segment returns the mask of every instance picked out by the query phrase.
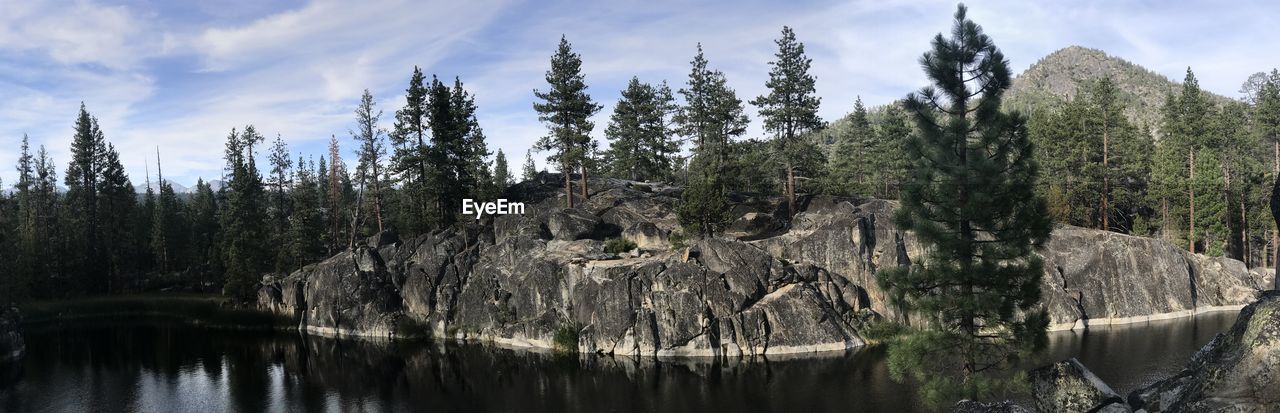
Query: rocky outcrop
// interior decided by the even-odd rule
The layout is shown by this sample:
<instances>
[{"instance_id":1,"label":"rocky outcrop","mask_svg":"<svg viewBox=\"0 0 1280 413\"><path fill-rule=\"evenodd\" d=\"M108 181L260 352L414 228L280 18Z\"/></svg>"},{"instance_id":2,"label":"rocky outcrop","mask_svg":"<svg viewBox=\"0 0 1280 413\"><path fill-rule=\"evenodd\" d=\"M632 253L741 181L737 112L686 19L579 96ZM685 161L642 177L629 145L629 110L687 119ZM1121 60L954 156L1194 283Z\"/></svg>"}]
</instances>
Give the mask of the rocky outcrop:
<instances>
[{"instance_id":1,"label":"rocky outcrop","mask_svg":"<svg viewBox=\"0 0 1280 413\"><path fill-rule=\"evenodd\" d=\"M0 314L0 368L4 368L17 363L24 357L26 348L24 339L20 331L21 317L19 310L15 307L10 307Z\"/></svg>"},{"instance_id":2,"label":"rocky outcrop","mask_svg":"<svg viewBox=\"0 0 1280 413\"><path fill-rule=\"evenodd\" d=\"M1174 376L1132 393L1128 398L1133 408L1141 408L1148 412L1257 413L1280 411L1280 293L1269 292L1256 302L1244 308L1231 329L1218 335L1208 344L1194 355L1184 370Z\"/></svg>"},{"instance_id":3,"label":"rocky outcrop","mask_svg":"<svg viewBox=\"0 0 1280 413\"><path fill-rule=\"evenodd\" d=\"M949 413L1031 413L1031 411L1010 401L986 403L969 400L961 400Z\"/></svg>"},{"instance_id":4,"label":"rocky outcrop","mask_svg":"<svg viewBox=\"0 0 1280 413\"><path fill-rule=\"evenodd\" d=\"M726 238L681 241L674 212L680 188L608 179L592 179L593 196L570 209L563 208L558 178L545 176L509 188L504 198L525 203L524 215L487 216L463 227L402 239L385 235L287 276L266 278L259 295L258 306L297 318L300 328L325 334L388 337L425 333L447 338L488 341L503 345L552 348L556 337L576 341L578 351L619 354L725 356L791 353L845 349L863 344L859 331L863 322L883 316L910 322L912 317L895 309L874 282L877 270L910 264L924 252L911 234L892 226L896 202L816 196L800 198L799 212L789 220L779 220L785 210L780 198L734 196L733 212L741 217ZM1061 328L1183 314L1248 303L1260 288L1264 275L1247 271L1239 262L1192 255L1161 241L1064 226L1056 231L1045 253L1043 295L1053 323ZM603 241L620 236L636 243L640 251L621 255L604 252Z\"/></svg>"},{"instance_id":5,"label":"rocky outcrop","mask_svg":"<svg viewBox=\"0 0 1280 413\"><path fill-rule=\"evenodd\" d=\"M1074 358L1071 359L1033 370L1029 374L1037 411L1044 412L1079 413L1108 411L1129 412L1123 398Z\"/></svg>"}]
</instances>

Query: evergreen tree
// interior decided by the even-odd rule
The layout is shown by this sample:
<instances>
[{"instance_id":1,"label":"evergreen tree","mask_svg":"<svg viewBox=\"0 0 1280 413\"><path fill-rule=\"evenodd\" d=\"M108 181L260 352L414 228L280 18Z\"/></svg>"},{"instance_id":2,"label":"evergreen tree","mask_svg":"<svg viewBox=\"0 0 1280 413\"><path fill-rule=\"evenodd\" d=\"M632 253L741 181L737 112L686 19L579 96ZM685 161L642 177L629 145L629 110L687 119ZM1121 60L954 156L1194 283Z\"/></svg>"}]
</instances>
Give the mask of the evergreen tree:
<instances>
[{"instance_id":1,"label":"evergreen tree","mask_svg":"<svg viewBox=\"0 0 1280 413\"><path fill-rule=\"evenodd\" d=\"M248 300L256 291L257 283L262 272L268 269L269 257L266 248L266 219L264 185L254 160L255 156L254 146L264 139L250 124L239 134L233 129L228 137L226 154L227 168L230 172L226 185L227 196L226 207L221 218L221 240L226 282L223 293L238 300Z\"/></svg>"},{"instance_id":2,"label":"evergreen tree","mask_svg":"<svg viewBox=\"0 0 1280 413\"><path fill-rule=\"evenodd\" d=\"M838 136L833 155L828 161L828 171L826 192L839 195L869 195L877 185L871 181L872 166L870 160L874 150L874 132L865 107L859 97L855 102L854 112L849 115L850 127Z\"/></svg>"},{"instance_id":3,"label":"evergreen tree","mask_svg":"<svg viewBox=\"0 0 1280 413\"><path fill-rule=\"evenodd\" d=\"M644 83L633 77L616 105L605 133L611 144L604 156L608 174L615 177L639 181L667 179L673 168L673 158L679 150L678 142L674 140L669 124L669 118L676 108L671 91L665 84L659 87Z\"/></svg>"},{"instance_id":4,"label":"evergreen tree","mask_svg":"<svg viewBox=\"0 0 1280 413\"><path fill-rule=\"evenodd\" d=\"M356 212L350 207L354 199L354 192L345 163L341 158L338 141L332 134L329 146L329 164L326 189L327 196L326 208L328 212L329 224L328 238L330 242L327 253L332 254L339 250L352 246L354 242L354 236L348 232L348 222L355 219Z\"/></svg>"},{"instance_id":5,"label":"evergreen tree","mask_svg":"<svg viewBox=\"0 0 1280 413\"><path fill-rule=\"evenodd\" d=\"M82 289L97 290L106 284L93 279L102 263L100 245L98 236L101 232L97 206L98 202L98 184L102 154L105 150L105 139L99 127L96 119L91 116L82 103L75 125L71 149L72 158L64 175L64 183L67 187L66 199L67 209L65 226L68 230L66 241L69 249L78 253L66 257L65 261L75 279L75 285Z\"/></svg>"},{"instance_id":6,"label":"evergreen tree","mask_svg":"<svg viewBox=\"0 0 1280 413\"><path fill-rule=\"evenodd\" d=\"M1196 173L1194 158L1198 150L1213 146L1209 128L1213 107L1200 88L1193 72L1188 68L1181 93L1177 96L1169 95L1162 110L1161 137L1158 143L1152 176L1153 186L1152 194L1157 198L1160 205L1163 237L1172 241L1184 242L1189 251L1196 251L1195 207L1196 197L1192 176Z\"/></svg>"},{"instance_id":7,"label":"evergreen tree","mask_svg":"<svg viewBox=\"0 0 1280 413\"><path fill-rule=\"evenodd\" d=\"M500 191L504 191L509 186L513 184L513 179L509 167L508 162L503 151L499 149L495 156L493 177L494 175L494 184Z\"/></svg>"},{"instance_id":8,"label":"evergreen tree","mask_svg":"<svg viewBox=\"0 0 1280 413\"><path fill-rule=\"evenodd\" d=\"M677 216L687 232L705 236L716 234L728 223L730 218L726 205L729 182L724 176L730 165L731 139L744 134L748 123L742 103L733 90L727 86L727 80L722 72L709 69L700 43L697 54L691 62L692 67L687 86L678 92L685 98L685 103L673 118L681 135L688 137L694 142L693 155L688 167L688 184L677 207Z\"/></svg>"},{"instance_id":9,"label":"evergreen tree","mask_svg":"<svg viewBox=\"0 0 1280 413\"><path fill-rule=\"evenodd\" d=\"M522 168L522 177L524 181L531 181L535 179L537 175L536 165L531 154L532 152L527 149L525 161Z\"/></svg>"},{"instance_id":10,"label":"evergreen tree","mask_svg":"<svg viewBox=\"0 0 1280 413\"><path fill-rule=\"evenodd\" d=\"M322 200L320 194L318 182L315 178L314 163L308 164L303 164L303 158L299 156L296 170L295 181L296 185L290 193L296 212L290 217L288 237L287 236L290 261L287 270L291 271L296 270L307 264L322 259L326 248L323 242L323 234L325 230L325 224L320 213Z\"/></svg>"},{"instance_id":11,"label":"evergreen tree","mask_svg":"<svg viewBox=\"0 0 1280 413\"><path fill-rule=\"evenodd\" d=\"M455 132L456 144L444 148L452 151L448 155L460 188L456 191L466 198L490 199L495 196L496 190L492 185L493 179L487 159L491 154L488 149L483 131L476 116L477 108L474 101L474 96L465 90L460 79L455 77L454 85L451 91L451 113L456 119L453 123L458 128ZM460 212L460 207L454 211ZM461 200L455 200L456 204Z\"/></svg>"},{"instance_id":12,"label":"evergreen tree","mask_svg":"<svg viewBox=\"0 0 1280 413\"><path fill-rule=\"evenodd\" d=\"M799 158L811 153L811 148L798 144L801 137L826 126L816 112L820 105L820 98L816 96L815 79L808 72L812 61L805 55L803 43L797 41L792 28L783 26L781 38L774 41L778 46L766 86L770 89L770 93L756 98L750 103L759 107L765 130L773 134L778 144L783 161L785 179L784 188L788 203L788 216L796 213L796 171Z\"/></svg>"},{"instance_id":13,"label":"evergreen tree","mask_svg":"<svg viewBox=\"0 0 1280 413\"><path fill-rule=\"evenodd\" d=\"M219 207L216 195L209 184L199 178L195 188L195 192L187 206L189 216L191 220L190 242L192 254L191 262L193 271L198 275L201 289L208 285L213 285L222 281L214 276L222 273L222 265L217 235L219 230L218 213Z\"/></svg>"},{"instance_id":14,"label":"evergreen tree","mask_svg":"<svg viewBox=\"0 0 1280 413\"><path fill-rule=\"evenodd\" d=\"M874 193L881 198L898 199L901 186L906 177L908 165L904 156L906 142L912 139L913 133L907 113L897 104L890 104L885 107L883 117L876 131L876 141L871 150L874 155L871 161L872 177L871 181L880 184Z\"/></svg>"},{"instance_id":15,"label":"evergreen tree","mask_svg":"<svg viewBox=\"0 0 1280 413\"><path fill-rule=\"evenodd\" d=\"M177 235L179 222L177 214L180 205L171 184L163 178L159 152L157 149L157 162L158 190L153 211L150 244L156 263L155 269L163 274L176 269L172 266L179 256L175 243L178 239Z\"/></svg>"},{"instance_id":16,"label":"evergreen tree","mask_svg":"<svg viewBox=\"0 0 1280 413\"><path fill-rule=\"evenodd\" d=\"M268 220L270 222L271 240L268 244L272 249L271 254L274 259L276 270L282 270L287 267L287 248L281 247L287 244L287 233L289 226L289 217L292 212L288 194L291 185L290 178L293 165L288 148L278 133L277 137L273 140L271 149L267 156L270 167L270 175L266 181L267 187L270 192L270 203L267 208Z\"/></svg>"},{"instance_id":17,"label":"evergreen tree","mask_svg":"<svg viewBox=\"0 0 1280 413\"><path fill-rule=\"evenodd\" d=\"M395 149L390 168L399 178L401 211L397 215L398 229L407 234L416 234L424 232L428 229L429 206L433 204L430 194L429 169L430 149L428 142L431 131L428 122L428 90L423 72L415 66L405 97L406 101L404 107L396 112L394 128L389 135Z\"/></svg>"},{"instance_id":18,"label":"evergreen tree","mask_svg":"<svg viewBox=\"0 0 1280 413\"><path fill-rule=\"evenodd\" d=\"M35 190L37 173L35 159L30 152L28 137L24 134L20 147L20 153L17 166L18 180L15 186L15 214L17 218L15 225L16 230L12 237L16 254L9 285L10 301L24 299L30 292L31 283L37 276L38 254L42 249L39 243L39 235L37 200Z\"/></svg>"},{"instance_id":19,"label":"evergreen tree","mask_svg":"<svg viewBox=\"0 0 1280 413\"><path fill-rule=\"evenodd\" d=\"M557 52L551 57L551 69L546 72L545 78L550 87L547 91L533 90L539 101L532 106L539 115L539 120L548 126L548 134L540 138L536 146L538 150L549 150L553 152L547 161L559 166L565 180L566 204L570 209L575 205L571 185L571 175L575 170L580 172L581 196L585 200L588 196L586 161L592 146L591 131L595 126L589 119L602 107L594 102L586 92L587 86L581 73L581 57L572 51L570 42L562 35Z\"/></svg>"},{"instance_id":20,"label":"evergreen tree","mask_svg":"<svg viewBox=\"0 0 1280 413\"><path fill-rule=\"evenodd\" d=\"M910 332L889 346L890 372L900 380L908 374L923 383L921 393L934 404L965 398L979 399L1015 382L984 374L1046 344L1047 312L1035 308L1040 298L1041 260L1032 253L1047 241L1051 228L1043 202L1033 191L1037 173L1023 117L1000 112L1001 95L1011 85L1007 60L979 26L966 18L966 7L959 5L950 39L938 34L920 63L934 84L908 96L906 106L914 115L921 133L908 142L907 154L912 166L895 219L899 228L910 229L930 253L913 266L883 270L877 281L906 310L929 317L928 329Z\"/></svg>"},{"instance_id":21,"label":"evergreen tree","mask_svg":"<svg viewBox=\"0 0 1280 413\"><path fill-rule=\"evenodd\" d=\"M49 284L48 280L53 274L61 275L62 260L52 259L62 252L60 241L67 239L58 225L59 216L63 215L61 197L57 189L56 165L42 144L35 155L33 164L34 178L32 182L30 205L32 209L31 246L35 251L32 255L32 276L28 280L33 291L50 294L55 292L54 286Z\"/></svg>"},{"instance_id":22,"label":"evergreen tree","mask_svg":"<svg viewBox=\"0 0 1280 413\"><path fill-rule=\"evenodd\" d=\"M129 223L133 216L136 203L136 195L134 187L128 177L113 145L108 144L104 156L99 185L100 195L98 208L106 219L103 221L101 238L107 262L101 270L105 273L105 291L113 292L122 288L125 280L123 278L136 270L134 263L134 250L136 246Z\"/></svg>"},{"instance_id":23,"label":"evergreen tree","mask_svg":"<svg viewBox=\"0 0 1280 413\"><path fill-rule=\"evenodd\" d=\"M384 199L382 164L386 151L383 142L383 130L377 125L383 112L375 109L375 103L370 92L366 89L355 112L356 116L357 130L349 132L359 146L359 162L356 173L359 190L358 213L352 223L352 237L360 232L366 218L372 218L373 229L378 233L384 231L383 213ZM368 217L363 214L368 211Z\"/></svg>"}]
</instances>

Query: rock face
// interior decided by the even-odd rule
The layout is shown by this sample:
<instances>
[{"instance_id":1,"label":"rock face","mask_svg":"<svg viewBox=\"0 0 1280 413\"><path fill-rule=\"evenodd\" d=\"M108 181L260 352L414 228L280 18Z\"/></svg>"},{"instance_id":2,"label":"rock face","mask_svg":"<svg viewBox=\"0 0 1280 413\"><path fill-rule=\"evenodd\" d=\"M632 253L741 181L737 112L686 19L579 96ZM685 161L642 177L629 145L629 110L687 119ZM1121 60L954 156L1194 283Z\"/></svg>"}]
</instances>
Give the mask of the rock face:
<instances>
[{"instance_id":1,"label":"rock face","mask_svg":"<svg viewBox=\"0 0 1280 413\"><path fill-rule=\"evenodd\" d=\"M1106 411L1129 411L1123 398L1074 358L1033 370L1029 374L1037 411L1046 412L1079 413Z\"/></svg>"},{"instance_id":2,"label":"rock face","mask_svg":"<svg viewBox=\"0 0 1280 413\"><path fill-rule=\"evenodd\" d=\"M19 362L25 354L25 341L20 331L21 317L17 307L10 307L0 314L0 367L6 367Z\"/></svg>"},{"instance_id":3,"label":"rock face","mask_svg":"<svg viewBox=\"0 0 1280 413\"><path fill-rule=\"evenodd\" d=\"M1244 308L1231 329L1218 335L1208 344L1194 355L1184 370L1172 377L1130 394L1130 405L1151 412L1261 413L1280 411L1280 293L1268 292L1259 301Z\"/></svg>"},{"instance_id":4,"label":"rock face","mask_svg":"<svg viewBox=\"0 0 1280 413\"><path fill-rule=\"evenodd\" d=\"M984 403L970 400L961 400L949 413L1031 413L1031 411L1010 401L988 403Z\"/></svg>"},{"instance_id":5,"label":"rock face","mask_svg":"<svg viewBox=\"0 0 1280 413\"><path fill-rule=\"evenodd\" d=\"M571 209L565 209L558 178L548 175L509 188L504 198L525 203L524 215L487 216L467 226L401 240L387 235L283 277L266 278L259 295L259 306L298 318L300 328L327 334L390 337L427 332L438 337L491 341L498 344L552 348L553 337L576 338L578 351L620 354L719 356L773 354L845 349L863 344L859 331L863 322L880 316L912 321L890 304L875 282L875 273L882 268L909 264L923 252L913 236L891 225L896 202L819 196L802 198L796 216L781 222L782 199L735 196L734 213L742 215L731 236L673 244L678 226L674 211L680 188L608 179L591 180L592 196ZM1191 255L1160 241L1076 228L1060 228L1045 253L1044 298L1058 327L1087 326L1086 320L1186 313L1212 306L1241 305L1253 300L1264 276L1248 272L1240 263ZM618 255L603 253L603 240L624 236L637 244L642 253ZM1147 291L1133 286L1157 286Z\"/></svg>"}]
</instances>

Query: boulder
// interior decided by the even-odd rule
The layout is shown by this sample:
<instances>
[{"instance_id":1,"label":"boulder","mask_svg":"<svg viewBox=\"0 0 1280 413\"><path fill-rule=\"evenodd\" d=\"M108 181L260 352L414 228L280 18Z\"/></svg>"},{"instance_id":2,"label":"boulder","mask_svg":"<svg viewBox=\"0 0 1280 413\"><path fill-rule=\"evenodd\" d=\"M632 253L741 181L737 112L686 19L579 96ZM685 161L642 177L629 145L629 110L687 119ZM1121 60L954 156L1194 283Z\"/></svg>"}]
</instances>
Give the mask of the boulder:
<instances>
[{"instance_id":1,"label":"boulder","mask_svg":"<svg viewBox=\"0 0 1280 413\"><path fill-rule=\"evenodd\" d=\"M21 320L22 322L20 311L15 307L9 307L0 314L0 366L6 366L16 364L25 356L25 342L20 330Z\"/></svg>"},{"instance_id":2,"label":"boulder","mask_svg":"<svg viewBox=\"0 0 1280 413\"><path fill-rule=\"evenodd\" d=\"M664 250L671 249L669 233L660 229L654 224L650 222L639 222L623 230L622 237L635 243L637 247L643 250Z\"/></svg>"},{"instance_id":3,"label":"boulder","mask_svg":"<svg viewBox=\"0 0 1280 413\"><path fill-rule=\"evenodd\" d=\"M1128 412L1123 399L1077 360L1071 359L1033 370L1029 373L1036 410L1044 412L1078 413L1095 412L1114 404Z\"/></svg>"},{"instance_id":4,"label":"boulder","mask_svg":"<svg viewBox=\"0 0 1280 413\"><path fill-rule=\"evenodd\" d=\"M402 238L385 232L323 261L262 283L258 306L295 317L302 329L321 334L395 337L402 331L517 346L552 347L556 331L577 331L579 351L635 355L680 356L763 355L845 349L863 344L859 329L867 320L883 318L911 322L924 318L901 313L875 281L878 270L911 265L924 251L913 235L892 225L897 202L808 195L798 200L799 211L786 220L786 202L780 197L731 194L731 211L740 215L741 235L688 241L686 248L671 250L669 236L679 226L674 213L680 188L604 178L590 179L591 197L566 210L559 175L545 174L507 189L503 196L526 205L525 213L490 217L441 231ZM1236 261L1195 256L1163 241L1072 227L1058 227L1044 252L1045 274L1040 288L1053 323L1068 327L1192 314L1203 309L1246 304L1268 279L1265 271L1249 270ZM605 254L602 239L623 235L640 246L639 253Z\"/></svg>"},{"instance_id":5,"label":"boulder","mask_svg":"<svg viewBox=\"0 0 1280 413\"><path fill-rule=\"evenodd\" d=\"M1244 308L1230 330L1218 335L1194 355L1184 370L1169 378L1134 392L1130 396L1131 404L1148 412L1259 413L1280 411L1280 292L1268 291L1256 302Z\"/></svg>"},{"instance_id":6,"label":"boulder","mask_svg":"<svg viewBox=\"0 0 1280 413\"><path fill-rule=\"evenodd\" d=\"M953 413L1031 413L1031 411L1011 401L984 403L971 400L962 400L956 404L950 412Z\"/></svg>"},{"instance_id":7,"label":"boulder","mask_svg":"<svg viewBox=\"0 0 1280 413\"><path fill-rule=\"evenodd\" d=\"M567 208L556 212L550 213L547 217L546 226L554 240L571 241L591 237L600 221L599 217L584 210L575 208Z\"/></svg>"}]
</instances>

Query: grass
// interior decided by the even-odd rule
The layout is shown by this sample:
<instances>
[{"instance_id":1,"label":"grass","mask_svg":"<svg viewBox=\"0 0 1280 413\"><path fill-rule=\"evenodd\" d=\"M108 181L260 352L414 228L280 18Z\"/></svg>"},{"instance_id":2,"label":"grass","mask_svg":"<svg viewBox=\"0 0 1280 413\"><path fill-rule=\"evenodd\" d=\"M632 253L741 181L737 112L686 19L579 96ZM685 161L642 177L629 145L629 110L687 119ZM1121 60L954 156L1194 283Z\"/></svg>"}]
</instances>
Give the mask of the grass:
<instances>
[{"instance_id":1,"label":"grass","mask_svg":"<svg viewBox=\"0 0 1280 413\"><path fill-rule=\"evenodd\" d=\"M295 324L289 317L258 309L223 307L224 298L218 295L198 294L164 294L154 293L114 296L105 296L31 302L21 306L24 324L32 325L53 324L67 322L105 320L139 320L176 321L190 324L224 328L268 328L291 327Z\"/></svg>"}]
</instances>

